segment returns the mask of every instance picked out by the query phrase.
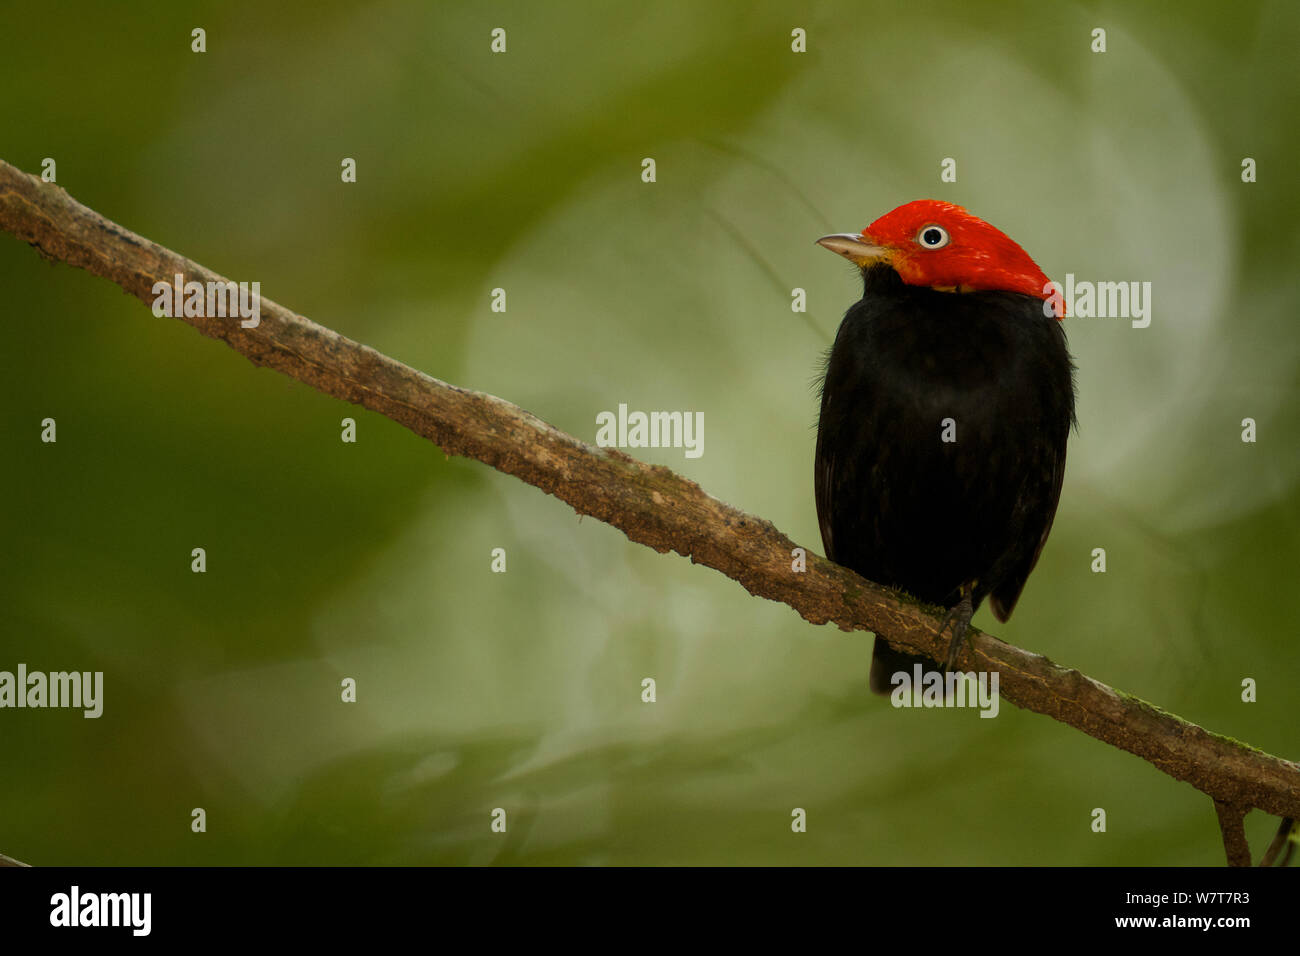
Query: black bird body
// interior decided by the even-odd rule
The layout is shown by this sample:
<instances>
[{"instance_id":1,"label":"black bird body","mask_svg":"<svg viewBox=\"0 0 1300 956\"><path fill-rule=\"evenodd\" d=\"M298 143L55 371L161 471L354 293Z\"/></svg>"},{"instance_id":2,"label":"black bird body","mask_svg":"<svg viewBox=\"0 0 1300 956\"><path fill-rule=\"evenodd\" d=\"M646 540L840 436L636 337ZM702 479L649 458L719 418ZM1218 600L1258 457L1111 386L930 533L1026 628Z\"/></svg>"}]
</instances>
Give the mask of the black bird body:
<instances>
[{"instance_id":1,"label":"black bird body","mask_svg":"<svg viewBox=\"0 0 1300 956\"><path fill-rule=\"evenodd\" d=\"M1069 430L1074 421L1073 368L1060 322L1045 315L1043 299L1017 292L950 292L905 283L887 263L863 269L864 295L846 314L829 355L823 384L815 465L816 504L826 556L870 580L905 591L926 602L954 609L968 588L972 612L987 596L999 620L1009 617L1050 531L1060 495ZM878 638L873 657L871 689L888 693L892 673L929 660L894 651ZM944 441L945 419L951 419L950 441Z\"/></svg>"}]
</instances>

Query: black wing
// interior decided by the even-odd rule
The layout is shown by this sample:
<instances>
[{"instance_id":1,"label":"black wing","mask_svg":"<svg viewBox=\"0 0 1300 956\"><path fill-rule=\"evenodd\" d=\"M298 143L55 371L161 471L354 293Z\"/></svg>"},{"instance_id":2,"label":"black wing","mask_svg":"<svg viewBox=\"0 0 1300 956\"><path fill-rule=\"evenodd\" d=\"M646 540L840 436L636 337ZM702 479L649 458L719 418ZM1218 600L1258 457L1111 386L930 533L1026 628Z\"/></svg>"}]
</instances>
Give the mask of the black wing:
<instances>
[{"instance_id":1,"label":"black wing","mask_svg":"<svg viewBox=\"0 0 1300 956\"><path fill-rule=\"evenodd\" d=\"M1037 488L1027 488L1021 502L1025 510L1026 527L1041 522L1042 530L1035 546L1016 558L989 597L990 606L998 620L1005 622L1011 614L1022 592L1028 577L1036 565L1052 528L1060 497L1065 467L1065 445L1063 441L1046 481L1037 482Z\"/></svg>"}]
</instances>

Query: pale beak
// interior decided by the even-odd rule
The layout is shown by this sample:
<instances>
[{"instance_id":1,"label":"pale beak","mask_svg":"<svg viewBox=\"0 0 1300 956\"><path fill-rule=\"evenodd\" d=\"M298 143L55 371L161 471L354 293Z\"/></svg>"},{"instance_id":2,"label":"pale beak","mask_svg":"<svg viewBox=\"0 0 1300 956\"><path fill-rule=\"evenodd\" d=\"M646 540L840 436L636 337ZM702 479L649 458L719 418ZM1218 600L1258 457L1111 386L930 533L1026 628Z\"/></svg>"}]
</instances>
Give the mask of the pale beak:
<instances>
[{"instance_id":1,"label":"pale beak","mask_svg":"<svg viewBox=\"0 0 1300 956\"><path fill-rule=\"evenodd\" d=\"M820 245L850 260L860 267L864 267L873 263L889 259L889 249L876 245L866 235L845 233L824 236L815 241Z\"/></svg>"}]
</instances>

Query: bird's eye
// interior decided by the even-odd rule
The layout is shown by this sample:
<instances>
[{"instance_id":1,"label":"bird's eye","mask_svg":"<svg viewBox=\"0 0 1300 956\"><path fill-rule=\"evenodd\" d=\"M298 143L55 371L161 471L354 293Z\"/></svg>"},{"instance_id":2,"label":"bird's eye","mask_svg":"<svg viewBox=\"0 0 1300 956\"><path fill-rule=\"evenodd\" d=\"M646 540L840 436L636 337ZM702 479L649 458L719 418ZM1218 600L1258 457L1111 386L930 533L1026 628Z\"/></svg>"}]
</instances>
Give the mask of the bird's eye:
<instances>
[{"instance_id":1,"label":"bird's eye","mask_svg":"<svg viewBox=\"0 0 1300 956\"><path fill-rule=\"evenodd\" d=\"M916 240L920 245L927 249L939 249L950 243L950 237L947 231L938 225L931 224L923 227L917 235Z\"/></svg>"}]
</instances>

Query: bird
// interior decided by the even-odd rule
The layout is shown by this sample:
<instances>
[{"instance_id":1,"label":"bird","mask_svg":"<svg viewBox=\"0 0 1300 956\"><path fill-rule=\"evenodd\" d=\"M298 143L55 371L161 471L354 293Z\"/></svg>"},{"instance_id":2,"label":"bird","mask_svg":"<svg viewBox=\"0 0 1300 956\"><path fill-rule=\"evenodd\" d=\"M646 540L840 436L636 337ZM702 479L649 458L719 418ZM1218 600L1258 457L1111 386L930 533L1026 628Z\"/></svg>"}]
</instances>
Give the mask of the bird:
<instances>
[{"instance_id":1,"label":"bird","mask_svg":"<svg viewBox=\"0 0 1300 956\"><path fill-rule=\"evenodd\" d=\"M828 354L822 379L814 469L817 517L827 557L872 581L947 610L939 634L953 626L944 670L954 671L974 614L986 597L998 621L1008 620L1049 536L1060 498L1070 431L1077 430L1075 368L1062 325L1064 303L1035 261L1010 237L955 203L916 199L880 217L860 232L825 235L815 242L851 261L862 274L863 296L847 310ZM890 694L894 674L933 665L929 658L896 650L876 635L869 678L872 692Z\"/></svg>"}]
</instances>

